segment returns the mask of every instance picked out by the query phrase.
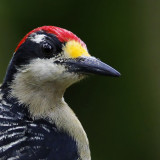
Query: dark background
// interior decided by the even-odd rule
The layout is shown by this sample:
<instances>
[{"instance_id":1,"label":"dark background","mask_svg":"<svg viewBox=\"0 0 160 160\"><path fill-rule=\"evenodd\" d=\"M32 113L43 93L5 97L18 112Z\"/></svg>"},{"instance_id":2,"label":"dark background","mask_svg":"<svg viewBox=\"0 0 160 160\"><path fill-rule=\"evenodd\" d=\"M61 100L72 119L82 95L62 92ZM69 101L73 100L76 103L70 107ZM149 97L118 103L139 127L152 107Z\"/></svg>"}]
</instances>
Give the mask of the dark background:
<instances>
[{"instance_id":1,"label":"dark background","mask_svg":"<svg viewBox=\"0 0 160 160\"><path fill-rule=\"evenodd\" d=\"M146 0L95 0L78 0L33 0L15 0L11 1L7 0L0 0L0 81L2 82L9 61L18 43L27 32L39 26L48 25L60 26L69 30L76 34L87 44L90 54L109 64L121 72L122 76L118 78L105 77L95 76L76 84L69 88L65 94L65 99L75 112L82 123L86 131L89 138L92 155L92 160L160 160L160 66L160 1Z\"/></svg>"}]
</instances>

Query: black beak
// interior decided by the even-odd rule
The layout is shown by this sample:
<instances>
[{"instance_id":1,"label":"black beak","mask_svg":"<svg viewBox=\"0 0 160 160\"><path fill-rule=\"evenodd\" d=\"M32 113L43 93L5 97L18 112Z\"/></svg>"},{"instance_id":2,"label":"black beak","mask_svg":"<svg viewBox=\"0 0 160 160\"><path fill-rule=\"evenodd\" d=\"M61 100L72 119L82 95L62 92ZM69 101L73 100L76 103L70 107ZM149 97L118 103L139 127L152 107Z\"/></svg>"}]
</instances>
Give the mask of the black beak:
<instances>
[{"instance_id":1,"label":"black beak","mask_svg":"<svg viewBox=\"0 0 160 160\"><path fill-rule=\"evenodd\" d=\"M68 67L69 71L74 72L78 72L84 74L94 74L110 76L119 77L121 74L116 70L110 66L102 62L94 57L80 57L82 58L70 59L69 59L65 62L64 62Z\"/></svg>"}]
</instances>

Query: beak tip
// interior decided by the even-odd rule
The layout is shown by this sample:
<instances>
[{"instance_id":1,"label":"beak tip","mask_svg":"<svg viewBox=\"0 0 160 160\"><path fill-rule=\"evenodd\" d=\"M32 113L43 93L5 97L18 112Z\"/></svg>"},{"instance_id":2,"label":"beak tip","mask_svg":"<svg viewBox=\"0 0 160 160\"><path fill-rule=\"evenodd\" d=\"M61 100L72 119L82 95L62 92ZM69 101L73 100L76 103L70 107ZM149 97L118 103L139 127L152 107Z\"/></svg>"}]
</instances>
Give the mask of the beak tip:
<instances>
[{"instance_id":1,"label":"beak tip","mask_svg":"<svg viewBox=\"0 0 160 160\"><path fill-rule=\"evenodd\" d=\"M120 77L121 75L121 73L117 71L116 70L115 77Z\"/></svg>"},{"instance_id":2,"label":"beak tip","mask_svg":"<svg viewBox=\"0 0 160 160\"><path fill-rule=\"evenodd\" d=\"M122 74L117 71L113 72L112 72L108 74L105 75L107 76L118 77L122 76L120 75Z\"/></svg>"},{"instance_id":3,"label":"beak tip","mask_svg":"<svg viewBox=\"0 0 160 160\"><path fill-rule=\"evenodd\" d=\"M106 76L119 77L121 76L121 73L117 71L117 70L106 64L105 65L105 72L106 70L105 74Z\"/></svg>"}]
</instances>

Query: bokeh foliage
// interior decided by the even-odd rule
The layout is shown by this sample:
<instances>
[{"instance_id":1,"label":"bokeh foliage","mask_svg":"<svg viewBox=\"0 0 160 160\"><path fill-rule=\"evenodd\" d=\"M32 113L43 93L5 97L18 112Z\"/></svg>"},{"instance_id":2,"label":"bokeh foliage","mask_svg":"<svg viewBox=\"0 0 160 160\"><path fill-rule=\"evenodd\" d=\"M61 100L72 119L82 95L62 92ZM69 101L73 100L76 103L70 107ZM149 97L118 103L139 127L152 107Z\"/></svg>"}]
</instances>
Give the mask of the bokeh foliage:
<instances>
[{"instance_id":1,"label":"bokeh foliage","mask_svg":"<svg viewBox=\"0 0 160 160\"><path fill-rule=\"evenodd\" d=\"M87 45L90 53L104 61L119 70L122 74L121 78L101 77L95 76L76 84L69 88L65 94L65 99L76 113L83 125L89 137L92 155L93 160L160 160L160 66L160 1L142 0L98 0L83 0L79 1L71 0L26 0L22 1L16 0L12 1L6 0L1 0L0 3L0 51L0 80L2 81L5 74L5 70L17 44L26 33L36 27L44 25L53 25L65 28L77 34Z\"/></svg>"}]
</instances>

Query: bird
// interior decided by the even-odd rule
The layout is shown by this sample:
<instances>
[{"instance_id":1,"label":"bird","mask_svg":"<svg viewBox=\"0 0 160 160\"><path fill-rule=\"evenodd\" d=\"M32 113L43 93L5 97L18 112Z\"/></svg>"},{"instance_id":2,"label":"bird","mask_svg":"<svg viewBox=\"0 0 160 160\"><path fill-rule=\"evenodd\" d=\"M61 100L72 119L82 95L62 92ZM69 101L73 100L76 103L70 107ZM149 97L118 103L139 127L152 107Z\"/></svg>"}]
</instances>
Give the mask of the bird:
<instances>
[{"instance_id":1,"label":"bird","mask_svg":"<svg viewBox=\"0 0 160 160\"><path fill-rule=\"evenodd\" d=\"M72 32L62 28L54 26L43 26L34 29L24 36L16 48L8 66L2 85L0 87L0 159L3 160L91 160L91 156L89 142L86 133L76 115L64 100L63 96L66 89L73 84L93 74L108 76L119 77L120 73L116 70L90 54L85 43Z\"/></svg>"}]
</instances>

